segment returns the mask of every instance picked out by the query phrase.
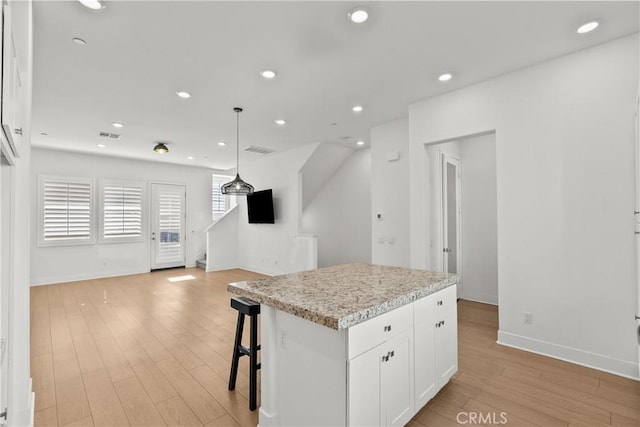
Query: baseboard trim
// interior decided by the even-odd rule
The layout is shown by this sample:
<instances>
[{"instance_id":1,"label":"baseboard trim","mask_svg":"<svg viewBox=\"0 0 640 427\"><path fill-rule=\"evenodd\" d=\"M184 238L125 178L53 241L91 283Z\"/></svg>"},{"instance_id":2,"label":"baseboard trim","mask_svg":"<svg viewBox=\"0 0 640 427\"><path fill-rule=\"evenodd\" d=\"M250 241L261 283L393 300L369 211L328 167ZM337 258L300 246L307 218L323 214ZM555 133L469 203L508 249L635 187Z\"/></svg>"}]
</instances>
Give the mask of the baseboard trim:
<instances>
[{"instance_id":1,"label":"baseboard trim","mask_svg":"<svg viewBox=\"0 0 640 427\"><path fill-rule=\"evenodd\" d=\"M463 289L463 294L460 299L461 299L474 302L491 305L498 306L498 301L497 297L485 296L479 296L479 297L464 295L464 291Z\"/></svg>"},{"instance_id":2,"label":"baseboard trim","mask_svg":"<svg viewBox=\"0 0 640 427\"><path fill-rule=\"evenodd\" d=\"M498 331L498 344L542 355L620 376L634 380L639 381L638 364L631 362L613 358L606 356L544 341L509 333L502 331Z\"/></svg>"},{"instance_id":3,"label":"baseboard trim","mask_svg":"<svg viewBox=\"0 0 640 427\"><path fill-rule=\"evenodd\" d=\"M114 271L79 274L65 275L54 277L47 277L34 280L31 282L31 286L37 286L61 283L104 278L140 274L148 273L151 271L148 268L144 269L129 269Z\"/></svg>"}]
</instances>

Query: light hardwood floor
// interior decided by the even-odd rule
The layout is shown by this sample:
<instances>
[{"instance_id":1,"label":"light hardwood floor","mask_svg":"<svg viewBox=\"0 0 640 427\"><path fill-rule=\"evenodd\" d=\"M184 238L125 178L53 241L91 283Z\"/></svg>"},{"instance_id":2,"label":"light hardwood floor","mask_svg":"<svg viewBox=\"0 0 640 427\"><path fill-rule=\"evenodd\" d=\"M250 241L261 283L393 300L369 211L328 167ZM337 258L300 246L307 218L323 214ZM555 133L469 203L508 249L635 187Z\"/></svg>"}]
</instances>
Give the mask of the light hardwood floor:
<instances>
[{"instance_id":1,"label":"light hardwood floor","mask_svg":"<svg viewBox=\"0 0 640 427\"><path fill-rule=\"evenodd\" d=\"M226 283L262 276L250 272L235 270L208 274L198 269L179 269L130 276L35 287L31 289L31 364L36 396L36 426L118 426L122 425L175 426L256 426L257 412L248 410L247 358L242 358L236 391L228 392L227 386L236 314L230 307ZM506 419L506 425L537 425L541 426L602 425L639 426L640 383L575 365L496 345L497 309L488 305L459 301L459 371L452 380L411 422L410 426L498 425ZM171 277L193 275L193 280L170 282Z\"/></svg>"}]
</instances>

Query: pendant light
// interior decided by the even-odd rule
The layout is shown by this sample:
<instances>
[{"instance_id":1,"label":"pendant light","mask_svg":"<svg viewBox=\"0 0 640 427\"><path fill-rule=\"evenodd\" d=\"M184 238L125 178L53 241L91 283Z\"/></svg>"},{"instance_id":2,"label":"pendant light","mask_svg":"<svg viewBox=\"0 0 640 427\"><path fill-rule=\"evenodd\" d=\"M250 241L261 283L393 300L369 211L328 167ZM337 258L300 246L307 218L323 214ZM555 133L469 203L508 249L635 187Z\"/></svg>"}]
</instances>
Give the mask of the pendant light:
<instances>
[{"instance_id":1,"label":"pendant light","mask_svg":"<svg viewBox=\"0 0 640 427\"><path fill-rule=\"evenodd\" d=\"M225 184L221 186L221 193L227 195L245 196L245 195L254 193L254 187L240 178L239 171L239 113L243 111L243 108L236 107L233 109L236 114L236 125L237 155L236 170L237 174L234 180Z\"/></svg>"}]
</instances>

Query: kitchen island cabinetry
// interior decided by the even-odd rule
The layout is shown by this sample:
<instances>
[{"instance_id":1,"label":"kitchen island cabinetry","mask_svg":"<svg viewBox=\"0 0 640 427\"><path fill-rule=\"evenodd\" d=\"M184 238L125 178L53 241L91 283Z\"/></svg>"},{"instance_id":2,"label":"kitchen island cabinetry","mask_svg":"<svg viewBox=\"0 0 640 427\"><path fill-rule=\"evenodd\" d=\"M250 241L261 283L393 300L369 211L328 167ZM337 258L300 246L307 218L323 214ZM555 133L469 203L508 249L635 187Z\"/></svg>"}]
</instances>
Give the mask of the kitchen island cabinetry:
<instances>
[{"instance_id":1,"label":"kitchen island cabinetry","mask_svg":"<svg viewBox=\"0 0 640 427\"><path fill-rule=\"evenodd\" d=\"M366 264L350 264L289 275L230 284L229 291L254 299L261 303L261 400L259 423L261 427L272 426L339 425L362 426L382 425L397 426L405 425L450 378L457 369L455 302L457 275Z\"/></svg>"}]
</instances>

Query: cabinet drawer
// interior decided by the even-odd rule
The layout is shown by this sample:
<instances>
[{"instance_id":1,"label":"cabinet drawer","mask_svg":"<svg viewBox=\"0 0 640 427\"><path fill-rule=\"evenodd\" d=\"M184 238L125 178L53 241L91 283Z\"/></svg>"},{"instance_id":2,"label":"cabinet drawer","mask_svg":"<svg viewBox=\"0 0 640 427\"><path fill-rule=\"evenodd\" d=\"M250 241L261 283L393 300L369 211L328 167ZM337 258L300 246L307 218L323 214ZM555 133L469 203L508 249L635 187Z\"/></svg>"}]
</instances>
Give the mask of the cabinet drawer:
<instances>
[{"instance_id":1,"label":"cabinet drawer","mask_svg":"<svg viewBox=\"0 0 640 427\"><path fill-rule=\"evenodd\" d=\"M413 325L413 304L408 304L361 323L352 327L347 330L348 350L348 358L352 359L367 350L376 346L390 338L412 327Z\"/></svg>"},{"instance_id":2,"label":"cabinet drawer","mask_svg":"<svg viewBox=\"0 0 640 427\"><path fill-rule=\"evenodd\" d=\"M438 313L443 310L448 309L456 305L457 296L456 285L452 285L442 290L436 292L425 297L415 301L414 308L415 323L422 323L426 321L430 321L433 317L434 313Z\"/></svg>"}]
</instances>

